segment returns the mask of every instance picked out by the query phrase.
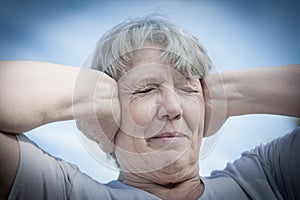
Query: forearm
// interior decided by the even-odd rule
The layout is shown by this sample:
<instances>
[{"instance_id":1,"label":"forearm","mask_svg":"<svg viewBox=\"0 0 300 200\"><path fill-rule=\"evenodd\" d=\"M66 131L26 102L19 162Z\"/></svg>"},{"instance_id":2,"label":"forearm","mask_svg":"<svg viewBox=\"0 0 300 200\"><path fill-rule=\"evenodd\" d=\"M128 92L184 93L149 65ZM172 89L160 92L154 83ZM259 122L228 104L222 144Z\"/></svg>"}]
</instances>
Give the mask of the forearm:
<instances>
[{"instance_id":1,"label":"forearm","mask_svg":"<svg viewBox=\"0 0 300 200\"><path fill-rule=\"evenodd\" d=\"M300 117L300 105L299 101L300 97L300 92L299 88L300 84L300 65L286 65L288 66L255 68L230 72L224 72L208 76L203 83L203 89L206 102L206 107L204 135L207 136L214 134L218 131L228 117L246 114L273 114Z\"/></svg>"},{"instance_id":2,"label":"forearm","mask_svg":"<svg viewBox=\"0 0 300 200\"><path fill-rule=\"evenodd\" d=\"M300 97L300 92L299 88L300 84L300 65L289 65L287 66L273 67L257 68L232 72L227 72L222 75L226 98L226 117L247 114L274 114L300 117L300 105L299 101Z\"/></svg>"},{"instance_id":3,"label":"forearm","mask_svg":"<svg viewBox=\"0 0 300 200\"><path fill-rule=\"evenodd\" d=\"M1 112L0 121L0 131L19 133L30 130L41 125L52 122L57 121L74 119L74 111L76 111L76 116L86 115L93 106L87 106L94 96L95 88L98 82L100 72L73 67L39 62L19 61L0 61L0 108Z\"/></svg>"}]
</instances>

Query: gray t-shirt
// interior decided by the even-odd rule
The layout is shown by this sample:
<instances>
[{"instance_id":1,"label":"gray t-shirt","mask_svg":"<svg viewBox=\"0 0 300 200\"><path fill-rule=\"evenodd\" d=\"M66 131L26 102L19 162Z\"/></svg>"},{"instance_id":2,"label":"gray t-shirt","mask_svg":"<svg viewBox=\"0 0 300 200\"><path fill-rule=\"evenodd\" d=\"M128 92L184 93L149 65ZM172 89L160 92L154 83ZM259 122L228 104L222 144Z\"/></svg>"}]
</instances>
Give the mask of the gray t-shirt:
<instances>
[{"instance_id":1,"label":"gray t-shirt","mask_svg":"<svg viewBox=\"0 0 300 200\"><path fill-rule=\"evenodd\" d=\"M200 199L287 199L300 199L300 159L298 155L300 151L300 127L293 132L266 145L262 145L250 151L244 152L241 157L233 163L229 163L225 169L221 171L214 171L211 176L201 178L205 186L205 190ZM18 170L9 197L9 199L78 199L130 199L137 200L146 199L153 200L159 198L147 192L124 184L118 181L113 181L107 184L101 184L79 171L77 167L60 159L51 156L39 148L31 141L23 135L17 135L20 146L20 158Z\"/></svg>"}]
</instances>

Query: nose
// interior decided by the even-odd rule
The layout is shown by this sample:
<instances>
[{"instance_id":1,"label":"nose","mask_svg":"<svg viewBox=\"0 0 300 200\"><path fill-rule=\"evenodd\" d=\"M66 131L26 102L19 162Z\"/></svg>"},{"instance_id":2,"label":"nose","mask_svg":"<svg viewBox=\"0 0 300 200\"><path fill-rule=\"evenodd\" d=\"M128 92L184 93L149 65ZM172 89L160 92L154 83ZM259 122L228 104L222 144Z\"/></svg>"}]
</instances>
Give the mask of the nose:
<instances>
[{"instance_id":1,"label":"nose","mask_svg":"<svg viewBox=\"0 0 300 200\"><path fill-rule=\"evenodd\" d=\"M169 88L165 87L162 92L159 104L158 117L163 120L174 120L179 119L182 117L182 113L183 113L180 100L178 95L175 91L174 89Z\"/></svg>"}]
</instances>

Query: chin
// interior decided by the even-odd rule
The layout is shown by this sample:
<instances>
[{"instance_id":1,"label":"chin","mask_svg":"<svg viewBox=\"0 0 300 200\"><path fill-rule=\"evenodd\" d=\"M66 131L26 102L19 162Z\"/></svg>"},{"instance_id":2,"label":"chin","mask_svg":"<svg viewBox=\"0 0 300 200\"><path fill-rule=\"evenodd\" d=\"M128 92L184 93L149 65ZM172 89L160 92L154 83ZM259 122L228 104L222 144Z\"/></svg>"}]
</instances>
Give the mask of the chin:
<instances>
[{"instance_id":1,"label":"chin","mask_svg":"<svg viewBox=\"0 0 300 200\"><path fill-rule=\"evenodd\" d=\"M165 155L161 155L161 159L163 160L163 166L160 171L164 171L166 173L171 173L169 174L175 173L181 171L190 166L196 164L197 161L195 160L191 160L192 156L190 156L190 153L192 152L182 152L174 151L175 150L171 151L165 152Z\"/></svg>"}]
</instances>

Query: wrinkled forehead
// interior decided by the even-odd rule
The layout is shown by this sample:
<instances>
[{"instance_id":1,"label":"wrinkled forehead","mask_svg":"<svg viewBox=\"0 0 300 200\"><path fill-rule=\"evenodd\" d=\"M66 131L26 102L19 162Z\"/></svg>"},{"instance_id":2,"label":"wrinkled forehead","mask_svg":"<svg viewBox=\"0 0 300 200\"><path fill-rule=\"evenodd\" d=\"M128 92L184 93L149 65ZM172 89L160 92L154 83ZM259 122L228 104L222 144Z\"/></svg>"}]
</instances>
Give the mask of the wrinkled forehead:
<instances>
[{"instance_id":1,"label":"wrinkled forehead","mask_svg":"<svg viewBox=\"0 0 300 200\"><path fill-rule=\"evenodd\" d=\"M132 64L128 67L133 67L138 66L143 64L152 63L160 63L165 64L163 63L167 61L166 60L162 59L162 55L164 52L164 50L158 47L144 47L146 48L136 50L132 52Z\"/></svg>"},{"instance_id":2,"label":"wrinkled forehead","mask_svg":"<svg viewBox=\"0 0 300 200\"><path fill-rule=\"evenodd\" d=\"M118 81L119 88L135 89L134 88L144 87L148 85L154 85L152 84L159 85L167 86L174 85L178 86L181 85L192 85L196 87L200 87L201 83L198 78L190 78L185 76L181 73L172 67L168 65L159 63L155 63L143 62L133 67L126 72L121 77Z\"/></svg>"},{"instance_id":3,"label":"wrinkled forehead","mask_svg":"<svg viewBox=\"0 0 300 200\"><path fill-rule=\"evenodd\" d=\"M125 65L126 66L125 71L128 71L137 66L144 65L142 64L154 63L167 64L167 59L165 58L163 58L164 50L156 47L144 47L146 48L137 49L120 56L121 62L123 62Z\"/></svg>"},{"instance_id":4,"label":"wrinkled forehead","mask_svg":"<svg viewBox=\"0 0 300 200\"><path fill-rule=\"evenodd\" d=\"M131 74L134 70L136 74L143 75L151 75L159 73L157 72L166 73L171 73L175 76L185 78L194 79L194 78L198 79L200 77L194 75L190 73L191 66L180 64L175 62L179 60L180 56L173 53L165 50L158 47L151 47L146 47L142 49L136 50L132 53L131 58L131 62L126 66L125 73L131 72Z\"/></svg>"},{"instance_id":5,"label":"wrinkled forehead","mask_svg":"<svg viewBox=\"0 0 300 200\"><path fill-rule=\"evenodd\" d=\"M178 80L182 79L186 79L186 77L181 73L172 67L168 65L159 63L157 62L142 62L134 66L129 68L123 75L119 80L119 81L124 80L128 80L137 81L144 80L144 79L149 81L154 80L166 79L170 78Z\"/></svg>"}]
</instances>

